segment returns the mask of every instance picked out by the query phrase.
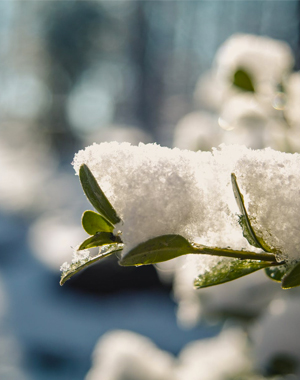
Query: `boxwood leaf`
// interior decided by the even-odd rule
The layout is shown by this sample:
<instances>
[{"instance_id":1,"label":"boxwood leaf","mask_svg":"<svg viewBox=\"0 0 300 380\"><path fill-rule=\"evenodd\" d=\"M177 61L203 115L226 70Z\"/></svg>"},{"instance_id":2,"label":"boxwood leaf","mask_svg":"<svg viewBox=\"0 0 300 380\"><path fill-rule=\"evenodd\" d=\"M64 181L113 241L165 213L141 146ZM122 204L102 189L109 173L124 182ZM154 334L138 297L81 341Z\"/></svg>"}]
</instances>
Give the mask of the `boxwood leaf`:
<instances>
[{"instance_id":1,"label":"boxwood leaf","mask_svg":"<svg viewBox=\"0 0 300 380\"><path fill-rule=\"evenodd\" d=\"M124 266L139 265L145 265L157 263L169 260L179 256L194 252L195 250L192 246L186 239L179 235L163 235L151 239L147 241L140 244L128 252L126 254L120 261L120 265Z\"/></svg>"},{"instance_id":2,"label":"boxwood leaf","mask_svg":"<svg viewBox=\"0 0 300 380\"><path fill-rule=\"evenodd\" d=\"M82 218L82 225L85 231L90 235L94 235L98 232L113 232L114 226L107 220L96 212L89 210L88 210L83 213Z\"/></svg>"},{"instance_id":3,"label":"boxwood leaf","mask_svg":"<svg viewBox=\"0 0 300 380\"><path fill-rule=\"evenodd\" d=\"M236 176L232 172L231 177L232 186L235 198L241 214L239 219L239 223L242 228L243 232L243 236L246 238L250 245L261 249L267 252L272 252L271 248L264 242L262 238L258 238L255 233L251 225L246 209L244 205L244 200L243 196L240 191L239 187L237 183Z\"/></svg>"},{"instance_id":4,"label":"boxwood leaf","mask_svg":"<svg viewBox=\"0 0 300 380\"><path fill-rule=\"evenodd\" d=\"M194 286L199 289L208 287L228 282L249 274L261 269L265 268L271 265L270 263L266 262L262 262L254 260L231 259L228 264L228 261L225 262L221 261L215 265L212 269L197 277L194 281Z\"/></svg>"},{"instance_id":5,"label":"boxwood leaf","mask_svg":"<svg viewBox=\"0 0 300 380\"><path fill-rule=\"evenodd\" d=\"M114 236L112 233L108 232L98 232L98 233L82 242L78 249L78 250L82 250L90 248L97 247L107 244L118 243L122 243L122 242L118 236Z\"/></svg>"},{"instance_id":6,"label":"boxwood leaf","mask_svg":"<svg viewBox=\"0 0 300 380\"><path fill-rule=\"evenodd\" d=\"M251 77L248 72L243 69L239 68L234 74L233 80L233 84L240 89L244 91L251 92L255 92L255 89Z\"/></svg>"},{"instance_id":7,"label":"boxwood leaf","mask_svg":"<svg viewBox=\"0 0 300 380\"><path fill-rule=\"evenodd\" d=\"M102 190L101 189L92 173L86 164L82 164L79 170L79 176L83 190L88 199L96 210L107 220L114 225L120 221L120 219L116 212Z\"/></svg>"},{"instance_id":8,"label":"boxwood leaf","mask_svg":"<svg viewBox=\"0 0 300 380\"><path fill-rule=\"evenodd\" d=\"M153 264L169 260L182 255L189 254L201 254L226 257L237 258L245 260L262 261L269 261L269 265L276 263L276 259L273 254L265 253L258 253L240 250L241 251L225 248L209 247L194 243L190 243L183 237L179 235L162 235L142 243L137 246L125 254L119 263L124 266Z\"/></svg>"},{"instance_id":9,"label":"boxwood leaf","mask_svg":"<svg viewBox=\"0 0 300 380\"><path fill-rule=\"evenodd\" d=\"M286 273L287 268L286 265L282 265L280 266L274 266L267 268L265 268L265 272L268 277L272 280L276 282L281 282L283 277Z\"/></svg>"},{"instance_id":10,"label":"boxwood leaf","mask_svg":"<svg viewBox=\"0 0 300 380\"><path fill-rule=\"evenodd\" d=\"M300 285L300 262L298 262L289 269L283 277L282 280L282 287L283 289L287 289L295 287Z\"/></svg>"},{"instance_id":11,"label":"boxwood leaf","mask_svg":"<svg viewBox=\"0 0 300 380\"><path fill-rule=\"evenodd\" d=\"M89 258L83 262L79 262L71 265L70 269L65 272L62 273L60 283L61 286L69 279L76 274L91 265L123 249L123 244L118 244L114 243L103 247L104 249L99 252L99 254Z\"/></svg>"}]
</instances>

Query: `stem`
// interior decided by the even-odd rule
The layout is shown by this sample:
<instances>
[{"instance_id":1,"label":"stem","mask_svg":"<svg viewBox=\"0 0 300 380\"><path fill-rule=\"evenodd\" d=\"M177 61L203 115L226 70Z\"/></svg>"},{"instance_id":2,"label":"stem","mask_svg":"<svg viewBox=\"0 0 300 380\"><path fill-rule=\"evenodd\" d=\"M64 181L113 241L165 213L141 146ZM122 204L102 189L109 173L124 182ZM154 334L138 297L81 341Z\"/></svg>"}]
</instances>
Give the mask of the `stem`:
<instances>
[{"instance_id":1,"label":"stem","mask_svg":"<svg viewBox=\"0 0 300 380\"><path fill-rule=\"evenodd\" d=\"M234 258L245 259L265 261L274 263L274 266L284 264L284 261L278 263L274 254L268 253L257 253L248 251L234 250L229 249L225 248L211 248L201 245L193 244L194 250L195 251L191 253L200 254L204 254L216 256L230 257Z\"/></svg>"},{"instance_id":2,"label":"stem","mask_svg":"<svg viewBox=\"0 0 300 380\"><path fill-rule=\"evenodd\" d=\"M110 255L123 249L123 246L118 248L114 247L113 247L105 252L100 253L97 255L92 257L92 258L80 265L73 264L70 270L62 274L61 278L60 283L61 286L74 275L76 274L87 267L97 262Z\"/></svg>"}]
</instances>

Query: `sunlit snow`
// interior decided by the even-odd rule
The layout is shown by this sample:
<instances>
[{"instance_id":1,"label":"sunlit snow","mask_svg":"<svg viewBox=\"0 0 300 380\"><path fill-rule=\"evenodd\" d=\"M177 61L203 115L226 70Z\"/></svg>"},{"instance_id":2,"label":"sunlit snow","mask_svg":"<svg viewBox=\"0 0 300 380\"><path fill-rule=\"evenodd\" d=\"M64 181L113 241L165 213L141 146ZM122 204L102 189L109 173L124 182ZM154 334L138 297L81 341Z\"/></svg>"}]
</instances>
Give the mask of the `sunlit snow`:
<instances>
[{"instance_id":1,"label":"sunlit snow","mask_svg":"<svg viewBox=\"0 0 300 380\"><path fill-rule=\"evenodd\" d=\"M299 258L300 242L300 224L299 219L300 199L299 195L300 155L278 152L268 148L261 150L252 150L242 146L228 146L222 145L211 152L194 152L175 148L171 149L154 144L140 144L134 147L128 143L113 143L92 144L76 154L73 163L77 174L81 164L86 163L96 178L104 192L122 219L122 223L115 228L122 230L122 239L127 251L142 242L154 237L165 234L179 234L192 241L211 246L226 247L254 250L243 237L238 221L238 211L231 188L230 175L234 172L244 198L251 222L257 234L265 240L267 244L281 253L281 258L293 260Z\"/></svg>"}]
</instances>

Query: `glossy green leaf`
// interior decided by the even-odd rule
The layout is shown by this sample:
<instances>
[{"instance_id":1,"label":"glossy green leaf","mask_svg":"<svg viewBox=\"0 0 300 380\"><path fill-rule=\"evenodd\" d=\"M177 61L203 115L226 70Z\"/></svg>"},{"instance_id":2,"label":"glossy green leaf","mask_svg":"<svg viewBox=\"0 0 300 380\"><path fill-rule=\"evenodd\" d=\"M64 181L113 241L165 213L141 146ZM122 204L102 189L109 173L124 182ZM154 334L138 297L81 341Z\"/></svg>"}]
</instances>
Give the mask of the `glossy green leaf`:
<instances>
[{"instance_id":1,"label":"glossy green leaf","mask_svg":"<svg viewBox=\"0 0 300 380\"><path fill-rule=\"evenodd\" d=\"M113 232L114 228L114 226L99 214L93 211L88 210L83 213L82 218L82 225L84 229L87 233L91 235L95 235L98 232Z\"/></svg>"},{"instance_id":2,"label":"glossy green leaf","mask_svg":"<svg viewBox=\"0 0 300 380\"><path fill-rule=\"evenodd\" d=\"M275 266L267 268L265 268L265 272L268 277L272 280L276 282L281 282L283 277L286 273L286 266L284 265L280 265L282 266Z\"/></svg>"},{"instance_id":3,"label":"glossy green leaf","mask_svg":"<svg viewBox=\"0 0 300 380\"><path fill-rule=\"evenodd\" d=\"M123 249L123 244L118 244L114 243L106 246L104 248L99 254L89 258L83 262L79 261L78 263L72 263L70 269L62 273L60 283L61 286L68 280L73 276L78 273L84 269L105 258Z\"/></svg>"},{"instance_id":4,"label":"glossy green leaf","mask_svg":"<svg viewBox=\"0 0 300 380\"><path fill-rule=\"evenodd\" d=\"M267 252L273 252L268 245L264 242L262 238L258 238L255 233L251 225L246 209L244 205L244 199L241 193L237 183L236 176L232 172L231 177L232 186L235 198L241 214L239 219L239 223L242 228L243 232L243 236L246 238L250 245L261 249Z\"/></svg>"},{"instance_id":5,"label":"glossy green leaf","mask_svg":"<svg viewBox=\"0 0 300 380\"><path fill-rule=\"evenodd\" d=\"M287 289L295 287L300 285L300 263L299 261L296 265L292 266L292 268L288 270L282 279L282 287L283 289Z\"/></svg>"},{"instance_id":6,"label":"glossy green leaf","mask_svg":"<svg viewBox=\"0 0 300 380\"><path fill-rule=\"evenodd\" d=\"M250 75L246 71L242 69L238 69L235 73L233 79L233 84L240 89L244 91L251 92L255 92L254 86Z\"/></svg>"},{"instance_id":7,"label":"glossy green leaf","mask_svg":"<svg viewBox=\"0 0 300 380\"><path fill-rule=\"evenodd\" d=\"M169 260L182 255L189 254L201 254L226 257L237 258L245 260L250 259L254 261L269 261L269 265L273 264L277 261L273 254L265 253L258 253L240 250L241 251L226 248L208 247L202 245L189 243L185 238L179 235L162 235L144 242L140 244L124 255L124 256L119 263L124 266L153 264Z\"/></svg>"},{"instance_id":8,"label":"glossy green leaf","mask_svg":"<svg viewBox=\"0 0 300 380\"><path fill-rule=\"evenodd\" d=\"M271 265L270 263L266 262L262 262L254 260L248 260L232 259L229 263L221 261L210 270L201 275L195 279L194 284L195 288L204 288L228 282L252 273L256 271L267 267Z\"/></svg>"},{"instance_id":9,"label":"glossy green leaf","mask_svg":"<svg viewBox=\"0 0 300 380\"><path fill-rule=\"evenodd\" d=\"M79 171L79 176L83 190L88 199L96 210L107 220L114 225L120 221L120 219L109 201L101 189L92 173L86 164L82 164Z\"/></svg>"},{"instance_id":10,"label":"glossy green leaf","mask_svg":"<svg viewBox=\"0 0 300 380\"><path fill-rule=\"evenodd\" d=\"M112 233L108 232L98 232L98 233L82 242L78 250L82 250L101 246L107 244L118 243L122 243L122 242L118 236L114 236Z\"/></svg>"},{"instance_id":11,"label":"glossy green leaf","mask_svg":"<svg viewBox=\"0 0 300 380\"><path fill-rule=\"evenodd\" d=\"M186 239L179 235L163 235L158 237L154 238L140 244L128 252L119 262L121 266L144 265L153 264L169 260L179 256L194 252L195 250L192 246Z\"/></svg>"}]
</instances>

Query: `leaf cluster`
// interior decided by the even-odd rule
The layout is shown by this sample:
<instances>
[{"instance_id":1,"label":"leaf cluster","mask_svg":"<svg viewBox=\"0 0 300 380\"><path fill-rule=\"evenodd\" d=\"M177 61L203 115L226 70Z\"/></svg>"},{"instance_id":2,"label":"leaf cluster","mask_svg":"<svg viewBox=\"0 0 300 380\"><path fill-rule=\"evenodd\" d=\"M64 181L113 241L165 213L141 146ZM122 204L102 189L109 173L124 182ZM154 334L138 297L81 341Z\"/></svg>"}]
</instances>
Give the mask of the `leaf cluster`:
<instances>
[{"instance_id":1,"label":"leaf cluster","mask_svg":"<svg viewBox=\"0 0 300 380\"><path fill-rule=\"evenodd\" d=\"M153 264L169 260L187 254L200 254L218 256L221 258L215 266L195 279L194 284L196 288L203 288L228 282L259 270L264 269L268 277L273 280L281 283L283 289L291 288L300 285L300 262L289 266L284 262L276 262L276 256L279 252L268 246L262 238L255 233L246 209L243 196L240 191L235 174L232 173L231 178L234 195L240 212L239 221L244 236L251 245L260 249L261 253L239 250L232 250L228 248L208 247L190 242L181 236L172 234L159 236L142 243L122 255L119 264L123 266L136 266ZM115 225L122 221L107 198L87 165L83 164L79 171L79 177L84 193L97 212L90 210L85 211L82 216L82 227L91 236L79 245L79 250L99 247L99 254L81 263L62 273L61 284L86 267L114 253L121 252L124 246L120 234L115 232ZM229 258L225 263L223 257Z\"/></svg>"}]
</instances>

